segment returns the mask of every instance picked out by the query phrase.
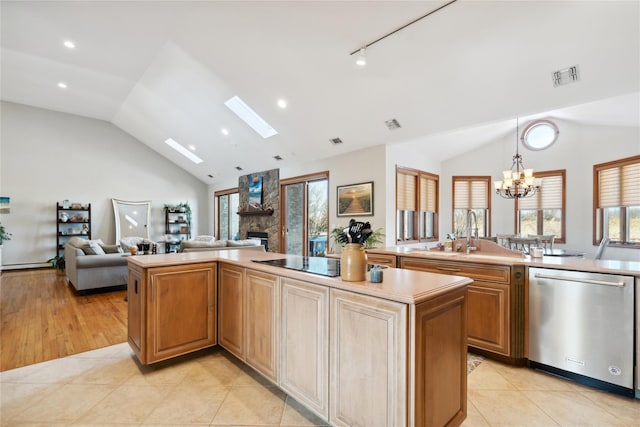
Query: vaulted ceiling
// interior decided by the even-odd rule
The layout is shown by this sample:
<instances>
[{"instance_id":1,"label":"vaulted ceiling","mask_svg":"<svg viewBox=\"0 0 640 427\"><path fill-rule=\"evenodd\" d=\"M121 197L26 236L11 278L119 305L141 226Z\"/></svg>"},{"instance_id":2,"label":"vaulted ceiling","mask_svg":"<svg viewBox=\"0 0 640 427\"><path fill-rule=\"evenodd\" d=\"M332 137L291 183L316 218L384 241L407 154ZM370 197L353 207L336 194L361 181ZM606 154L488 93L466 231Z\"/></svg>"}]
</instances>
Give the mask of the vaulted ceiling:
<instances>
[{"instance_id":1,"label":"vaulted ceiling","mask_svg":"<svg viewBox=\"0 0 640 427\"><path fill-rule=\"evenodd\" d=\"M366 68L355 67L353 51L444 5L448 1L68 1L1 1L1 98L5 100L109 121L208 184L245 173L342 154L370 146L455 134L450 143L429 147L431 156L442 160L490 139L492 126L498 128L520 116L554 116L578 122L638 126L640 121L640 1L497 1L459 0L368 47ZM237 94L277 130L278 134L265 140L239 120L223 103ZM578 64L580 82L554 88L552 72ZM193 148L203 162L196 166L163 143L168 137ZM402 127L389 131L384 122L395 117ZM286 110L275 105L279 98L288 100ZM64 48L64 40L74 41L75 49ZM330 138L341 138L342 145L331 144ZM65 81L67 89L56 86Z\"/></svg>"}]
</instances>

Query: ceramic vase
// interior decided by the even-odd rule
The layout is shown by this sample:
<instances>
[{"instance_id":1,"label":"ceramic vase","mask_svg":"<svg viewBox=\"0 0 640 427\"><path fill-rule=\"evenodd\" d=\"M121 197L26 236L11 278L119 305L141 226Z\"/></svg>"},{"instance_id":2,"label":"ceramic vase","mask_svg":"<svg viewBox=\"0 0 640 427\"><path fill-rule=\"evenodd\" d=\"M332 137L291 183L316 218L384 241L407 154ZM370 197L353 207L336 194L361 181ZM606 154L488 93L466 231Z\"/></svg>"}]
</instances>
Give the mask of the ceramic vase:
<instances>
[{"instance_id":1,"label":"ceramic vase","mask_svg":"<svg viewBox=\"0 0 640 427\"><path fill-rule=\"evenodd\" d=\"M340 266L341 270L341 277L343 281L364 281L366 277L367 257L362 244L352 243L348 243L342 251L341 256L341 262Z\"/></svg>"}]
</instances>

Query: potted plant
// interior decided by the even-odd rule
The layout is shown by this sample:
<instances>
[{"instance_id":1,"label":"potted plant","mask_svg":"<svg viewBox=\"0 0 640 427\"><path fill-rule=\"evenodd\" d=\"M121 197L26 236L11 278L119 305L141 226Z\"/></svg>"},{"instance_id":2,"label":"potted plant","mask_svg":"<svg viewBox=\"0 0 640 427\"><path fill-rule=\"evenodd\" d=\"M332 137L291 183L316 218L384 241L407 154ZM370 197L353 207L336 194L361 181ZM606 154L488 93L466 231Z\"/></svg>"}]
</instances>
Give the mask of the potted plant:
<instances>
[{"instance_id":1,"label":"potted plant","mask_svg":"<svg viewBox=\"0 0 640 427\"><path fill-rule=\"evenodd\" d=\"M165 204L163 208L169 212L178 212L185 213L187 221L190 221L192 212L190 205L188 201L184 202L181 202L175 205Z\"/></svg>"},{"instance_id":2,"label":"potted plant","mask_svg":"<svg viewBox=\"0 0 640 427\"><path fill-rule=\"evenodd\" d=\"M5 227L0 223L0 247L1 247L4 241L7 240L11 240L11 238L12 234L6 231Z\"/></svg>"},{"instance_id":3,"label":"potted plant","mask_svg":"<svg viewBox=\"0 0 640 427\"><path fill-rule=\"evenodd\" d=\"M382 228L377 228L363 243L363 249L370 249L384 243L384 239L385 235L382 231ZM336 227L331 230L331 237L334 242L334 248L340 248L344 247L345 243L341 241L340 237L346 227ZM338 251L334 253L340 253Z\"/></svg>"},{"instance_id":4,"label":"potted plant","mask_svg":"<svg viewBox=\"0 0 640 427\"><path fill-rule=\"evenodd\" d=\"M62 272L65 270L66 264L64 255L57 255L47 260L48 263L51 263L52 267L56 269L58 272Z\"/></svg>"}]
</instances>

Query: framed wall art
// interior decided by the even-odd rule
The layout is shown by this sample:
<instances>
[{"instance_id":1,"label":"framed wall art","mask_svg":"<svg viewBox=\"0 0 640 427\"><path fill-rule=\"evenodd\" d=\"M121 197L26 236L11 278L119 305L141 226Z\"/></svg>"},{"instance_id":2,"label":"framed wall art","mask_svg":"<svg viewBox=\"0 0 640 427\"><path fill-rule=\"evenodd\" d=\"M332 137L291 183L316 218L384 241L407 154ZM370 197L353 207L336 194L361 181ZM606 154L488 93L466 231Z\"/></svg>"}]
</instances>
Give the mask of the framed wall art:
<instances>
[{"instance_id":1,"label":"framed wall art","mask_svg":"<svg viewBox=\"0 0 640 427\"><path fill-rule=\"evenodd\" d=\"M250 179L249 184L249 206L258 209L262 209L263 181L263 176L255 176Z\"/></svg>"},{"instance_id":2,"label":"framed wall art","mask_svg":"<svg viewBox=\"0 0 640 427\"><path fill-rule=\"evenodd\" d=\"M365 182L367 183L351 184L352 185L337 186L337 217L350 216L373 216L373 182Z\"/></svg>"}]
</instances>

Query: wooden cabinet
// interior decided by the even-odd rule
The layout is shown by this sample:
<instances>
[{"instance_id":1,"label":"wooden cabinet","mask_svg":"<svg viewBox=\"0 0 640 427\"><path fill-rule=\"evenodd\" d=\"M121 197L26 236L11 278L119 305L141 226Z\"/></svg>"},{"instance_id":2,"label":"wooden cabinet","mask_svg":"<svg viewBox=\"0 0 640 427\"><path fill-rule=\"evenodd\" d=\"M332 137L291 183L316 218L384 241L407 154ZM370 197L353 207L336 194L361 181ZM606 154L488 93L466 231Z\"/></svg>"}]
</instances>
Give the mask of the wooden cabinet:
<instances>
[{"instance_id":1,"label":"wooden cabinet","mask_svg":"<svg viewBox=\"0 0 640 427\"><path fill-rule=\"evenodd\" d=\"M55 255L63 255L65 243L72 237L80 237L86 239L91 239L91 204L80 204L78 203L68 204L65 200L64 204L57 203L56 210L57 217L56 222L57 250Z\"/></svg>"},{"instance_id":2,"label":"wooden cabinet","mask_svg":"<svg viewBox=\"0 0 640 427\"><path fill-rule=\"evenodd\" d=\"M246 307L246 362L271 380L277 383L279 343L278 339L279 301L279 277L248 269L245 271Z\"/></svg>"},{"instance_id":3,"label":"wooden cabinet","mask_svg":"<svg viewBox=\"0 0 640 427\"><path fill-rule=\"evenodd\" d=\"M367 264L374 265L378 265L392 267L396 268L396 256L394 255L385 254L371 253L367 252Z\"/></svg>"},{"instance_id":4,"label":"wooden cabinet","mask_svg":"<svg viewBox=\"0 0 640 427\"><path fill-rule=\"evenodd\" d=\"M220 345L273 381L277 383L278 361L279 277L248 269L239 268L222 262L220 266L218 287L219 297L219 339Z\"/></svg>"},{"instance_id":5,"label":"wooden cabinet","mask_svg":"<svg viewBox=\"0 0 640 427\"><path fill-rule=\"evenodd\" d=\"M325 419L329 417L329 288L289 278L282 277L281 282L281 307L280 386L294 398Z\"/></svg>"},{"instance_id":6,"label":"wooden cabinet","mask_svg":"<svg viewBox=\"0 0 640 427\"><path fill-rule=\"evenodd\" d=\"M129 306L129 342L143 364L153 363L214 345L216 344L216 295L215 288L217 267L215 263L203 263L184 266L161 267L142 269L130 265L129 272L128 294Z\"/></svg>"},{"instance_id":7,"label":"wooden cabinet","mask_svg":"<svg viewBox=\"0 0 640 427\"><path fill-rule=\"evenodd\" d=\"M414 326L414 340L410 342L410 351L409 360L416 360L409 375L411 379L409 390L409 426L458 426L464 421L467 411L467 336L466 332L467 322L467 302L465 290L458 290L419 304L411 311L409 324Z\"/></svg>"},{"instance_id":8,"label":"wooden cabinet","mask_svg":"<svg viewBox=\"0 0 640 427\"><path fill-rule=\"evenodd\" d=\"M245 360L245 292L244 269L223 263L219 264L218 290L219 296L218 318L219 326L219 342L221 346L239 358Z\"/></svg>"},{"instance_id":9,"label":"wooden cabinet","mask_svg":"<svg viewBox=\"0 0 640 427\"><path fill-rule=\"evenodd\" d=\"M330 384L330 422L337 426L402 426L407 425L407 337L408 332L407 305L381 299L339 290L330 289Z\"/></svg>"},{"instance_id":10,"label":"wooden cabinet","mask_svg":"<svg viewBox=\"0 0 640 427\"><path fill-rule=\"evenodd\" d=\"M400 267L409 269L468 277L475 280L468 288L468 343L473 349L506 358L502 360L513 362L522 360L524 356L524 345L522 336L524 332L524 277L523 268L504 265L485 264L473 262L446 260L422 259L401 256Z\"/></svg>"},{"instance_id":11,"label":"wooden cabinet","mask_svg":"<svg viewBox=\"0 0 640 427\"><path fill-rule=\"evenodd\" d=\"M144 298L143 293L144 273L142 268L135 266L129 266L128 273L127 305L128 313L128 341L138 358L142 360L142 350L145 346L143 343L143 304Z\"/></svg>"}]
</instances>

